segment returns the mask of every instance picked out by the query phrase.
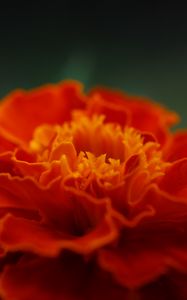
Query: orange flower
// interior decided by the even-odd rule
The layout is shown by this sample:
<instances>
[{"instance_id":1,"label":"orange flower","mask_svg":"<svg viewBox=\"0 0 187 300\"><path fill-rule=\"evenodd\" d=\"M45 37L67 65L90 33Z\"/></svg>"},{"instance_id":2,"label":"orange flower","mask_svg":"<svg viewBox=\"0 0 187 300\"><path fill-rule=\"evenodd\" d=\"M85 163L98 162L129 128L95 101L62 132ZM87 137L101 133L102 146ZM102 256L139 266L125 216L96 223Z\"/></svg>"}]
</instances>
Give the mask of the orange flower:
<instances>
[{"instance_id":1,"label":"orange flower","mask_svg":"<svg viewBox=\"0 0 187 300\"><path fill-rule=\"evenodd\" d=\"M187 158L186 131L173 134L168 130L178 119L177 115L150 101L113 91L102 89L94 89L87 95L83 93L82 85L76 82L65 82L58 85L49 85L33 91L15 91L4 99L0 106L0 251L1 258L0 291L3 300L95 300L138 299L142 300L165 299L187 299L186 281L187 277Z\"/></svg>"}]
</instances>

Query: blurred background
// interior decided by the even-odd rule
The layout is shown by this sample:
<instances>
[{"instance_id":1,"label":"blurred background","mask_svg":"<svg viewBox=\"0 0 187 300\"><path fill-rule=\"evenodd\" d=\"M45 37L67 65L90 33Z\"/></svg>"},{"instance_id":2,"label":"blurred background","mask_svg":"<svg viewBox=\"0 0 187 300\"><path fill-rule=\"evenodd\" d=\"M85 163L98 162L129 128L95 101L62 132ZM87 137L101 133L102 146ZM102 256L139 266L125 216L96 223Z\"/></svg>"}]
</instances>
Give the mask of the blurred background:
<instances>
[{"instance_id":1,"label":"blurred background","mask_svg":"<svg viewBox=\"0 0 187 300\"><path fill-rule=\"evenodd\" d=\"M133 94L144 95L162 103L175 110L181 115L182 119L181 127L187 126L187 35L186 10L181 7L179 8L169 2L159 7L151 3L150 7L131 1L131 9L117 0L112 2L106 1L97 2L91 1L88 8L85 4L77 3L75 6L71 0L62 2L61 8L51 3L42 13L34 5L21 11L17 10L13 12L2 12L0 16L0 99L14 88L33 88L49 82L57 82L64 79L78 79L85 84L86 89L96 85L101 85L121 89Z\"/></svg>"}]
</instances>

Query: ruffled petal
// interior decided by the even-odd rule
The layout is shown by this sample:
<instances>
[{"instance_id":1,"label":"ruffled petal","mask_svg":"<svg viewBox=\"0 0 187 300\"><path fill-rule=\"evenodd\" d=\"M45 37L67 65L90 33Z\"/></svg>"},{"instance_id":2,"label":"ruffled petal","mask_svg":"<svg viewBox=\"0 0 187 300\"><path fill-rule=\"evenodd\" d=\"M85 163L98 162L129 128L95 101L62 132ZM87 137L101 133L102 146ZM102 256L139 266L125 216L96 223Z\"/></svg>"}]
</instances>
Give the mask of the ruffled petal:
<instances>
[{"instance_id":1,"label":"ruffled petal","mask_svg":"<svg viewBox=\"0 0 187 300\"><path fill-rule=\"evenodd\" d=\"M74 255L70 253L65 253L56 259L37 258L29 257L24 257L15 265L6 266L1 279L1 292L5 299L14 300L14 299L25 300L63 300L102 300L104 299L113 300L120 299L129 300L133 299L129 297L130 293L125 289L115 284L109 274L105 273L98 269L92 260L87 262L79 256Z\"/></svg>"},{"instance_id":2,"label":"ruffled petal","mask_svg":"<svg viewBox=\"0 0 187 300\"><path fill-rule=\"evenodd\" d=\"M37 195L38 189L36 184L33 179L28 177L24 178L20 178L17 176L11 176L11 175L7 173L2 173L4 174L0 174L0 208L7 207L17 208L30 209L36 209L37 211L37 206L36 206L34 201L33 200L33 195Z\"/></svg>"},{"instance_id":3,"label":"ruffled petal","mask_svg":"<svg viewBox=\"0 0 187 300\"><path fill-rule=\"evenodd\" d=\"M149 189L141 200L133 204L131 218L134 215L133 219L127 221L121 218L124 228L121 233L119 242L113 247L107 248L99 251L98 261L102 268L110 272L120 284L128 288L136 289L147 284L152 281L157 280L160 276L168 274L169 270L175 269L178 272L187 272L187 243L186 239L187 229L187 201L173 197L154 186ZM153 214L149 216L145 214L138 222L134 222L141 210L145 212L146 204L153 208Z\"/></svg>"},{"instance_id":4,"label":"ruffled petal","mask_svg":"<svg viewBox=\"0 0 187 300\"><path fill-rule=\"evenodd\" d=\"M3 173L14 174L13 163L11 160L11 159L13 155L14 154L10 151L6 151L8 152L4 152L0 154L0 176Z\"/></svg>"},{"instance_id":5,"label":"ruffled petal","mask_svg":"<svg viewBox=\"0 0 187 300\"><path fill-rule=\"evenodd\" d=\"M166 171L166 173L164 177L160 180L160 184L159 185L161 189L168 193L172 196L176 196L185 199L184 202L186 201L187 204L187 158L183 158L183 159L177 161L172 164Z\"/></svg>"},{"instance_id":6,"label":"ruffled petal","mask_svg":"<svg viewBox=\"0 0 187 300\"><path fill-rule=\"evenodd\" d=\"M67 82L57 85L50 85L30 92L18 91L8 96L0 106L0 258L2 296L7 300L53 300L88 300L118 299L137 300L168 299L182 295L181 300L186 299L185 281L187 273L187 159L186 132L170 133L169 129L177 120L177 115L150 101L113 91L102 89L95 89L85 96L79 83L73 82ZM173 293L168 292L168 286L173 283Z\"/></svg>"},{"instance_id":7,"label":"ruffled petal","mask_svg":"<svg viewBox=\"0 0 187 300\"><path fill-rule=\"evenodd\" d=\"M83 260L72 255L65 255L62 259L52 259L23 257L16 265L8 266L5 270L1 280L1 286L2 294L5 299L14 300L14 299L25 300L62 300L60 299L69 300L80 300L84 299L83 296L84 280L86 277L86 273Z\"/></svg>"},{"instance_id":8,"label":"ruffled petal","mask_svg":"<svg viewBox=\"0 0 187 300\"><path fill-rule=\"evenodd\" d=\"M123 105L118 105L120 104L110 101L112 102L106 102L101 96L101 95L96 92L93 96L89 101L87 105L87 110L88 116L97 115L104 115L105 117L105 122L112 122L117 123L123 126L129 124L130 122L130 113L127 108Z\"/></svg>"},{"instance_id":9,"label":"ruffled petal","mask_svg":"<svg viewBox=\"0 0 187 300\"><path fill-rule=\"evenodd\" d=\"M164 150L163 148L164 154L164 159L169 160L167 161L173 162L180 159L187 157L187 132L185 131L179 131L172 135L165 148Z\"/></svg>"},{"instance_id":10,"label":"ruffled petal","mask_svg":"<svg viewBox=\"0 0 187 300\"><path fill-rule=\"evenodd\" d=\"M43 172L45 172L48 168L48 164L43 162L37 162L36 158L31 154L23 150L18 148L12 156L11 158L12 164L12 168L14 171L14 175L18 176L22 178L27 177L31 177L39 181L39 179Z\"/></svg>"},{"instance_id":11,"label":"ruffled petal","mask_svg":"<svg viewBox=\"0 0 187 300\"><path fill-rule=\"evenodd\" d=\"M101 267L112 274L117 282L121 285L129 289L139 289L144 286L159 279L163 275L168 276L171 270L175 270L179 273L177 274L186 273L187 276L187 246L183 247L179 244L174 246L172 244L171 237L167 238L167 232L158 237L155 242L150 234L159 234L159 231L152 230L152 232L144 232L144 235L138 237L138 233L134 233L134 240L129 238L128 232L125 240L125 235L124 237L123 244L113 248L99 251L98 256L98 261ZM147 239L143 236L147 233ZM161 243L163 247L159 247ZM183 241L185 237L183 234ZM168 234L170 234L169 229Z\"/></svg>"},{"instance_id":12,"label":"ruffled petal","mask_svg":"<svg viewBox=\"0 0 187 300\"><path fill-rule=\"evenodd\" d=\"M1 104L0 107L0 124L2 128L17 138L24 141L29 141L33 134L34 129L41 124L46 123L53 124L62 123L70 118L72 109L84 108L85 98L82 92L82 85L77 82L70 81L57 85L49 85L32 91L28 91L18 90L7 96Z\"/></svg>"},{"instance_id":13,"label":"ruffled petal","mask_svg":"<svg viewBox=\"0 0 187 300\"><path fill-rule=\"evenodd\" d=\"M54 185L47 188L41 188L29 179L26 180L10 179L4 176L4 188L6 183L8 186L8 180L14 184L14 194L11 194L11 190L7 190L4 198L0 204L5 216L1 223L1 242L5 249L10 250L23 250L27 249L44 255L55 256L62 248L70 249L80 253L88 253L102 246L111 242L117 238L118 233L113 220L113 211L109 199L102 199L98 200L85 193L72 188L66 188L66 193L59 189L58 185ZM42 222L27 220L24 212L30 208L31 212L34 208L42 218ZM19 210L23 211L23 215L17 215L23 219L5 215L15 213L13 212ZM15 193L16 191L20 192L18 201Z\"/></svg>"},{"instance_id":14,"label":"ruffled petal","mask_svg":"<svg viewBox=\"0 0 187 300\"><path fill-rule=\"evenodd\" d=\"M111 105L115 106L122 111L127 110L129 116L127 120L129 122L125 122L126 118L124 118L124 122L122 124L130 125L143 131L148 131L154 134L160 143L165 143L167 138L168 134L167 128L176 123L179 118L177 114L173 112L168 111L163 107L147 99L127 95L127 94L102 88L96 88L91 91L91 97L98 99L99 97L103 100L97 101L97 109L95 109L95 114L96 112L100 113L100 111L108 116L107 114L107 110L102 109L102 107L106 107ZM118 122L118 115L116 114L114 109L113 116L113 121ZM112 113L109 114L112 115Z\"/></svg>"},{"instance_id":15,"label":"ruffled petal","mask_svg":"<svg viewBox=\"0 0 187 300\"><path fill-rule=\"evenodd\" d=\"M125 247L120 249L120 251L116 250L110 251L104 250L99 252L99 262L101 267L108 271L112 273L116 280L122 285L127 288L132 289L136 289L149 282L154 280L167 271L167 268L164 263L165 259L164 255L161 250L159 253L156 249L139 251L133 252L133 247L129 253ZM139 244L135 246L139 249Z\"/></svg>"}]
</instances>

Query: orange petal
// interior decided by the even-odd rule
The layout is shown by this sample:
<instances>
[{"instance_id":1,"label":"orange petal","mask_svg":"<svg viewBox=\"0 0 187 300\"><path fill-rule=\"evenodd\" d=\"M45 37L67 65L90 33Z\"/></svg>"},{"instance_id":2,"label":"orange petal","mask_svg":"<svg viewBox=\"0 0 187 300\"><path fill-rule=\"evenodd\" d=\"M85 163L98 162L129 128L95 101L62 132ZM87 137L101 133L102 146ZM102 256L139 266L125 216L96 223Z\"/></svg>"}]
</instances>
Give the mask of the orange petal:
<instances>
[{"instance_id":1,"label":"orange petal","mask_svg":"<svg viewBox=\"0 0 187 300\"><path fill-rule=\"evenodd\" d=\"M13 175L14 173L12 158L13 156L13 152L9 151L5 151L7 152L0 153L0 174L3 173L8 173Z\"/></svg>"},{"instance_id":2,"label":"orange petal","mask_svg":"<svg viewBox=\"0 0 187 300\"><path fill-rule=\"evenodd\" d=\"M0 129L0 154L8 151L13 151L17 146L18 145L18 141L15 139L14 141L13 137L8 134L1 128Z\"/></svg>"},{"instance_id":3,"label":"orange petal","mask_svg":"<svg viewBox=\"0 0 187 300\"><path fill-rule=\"evenodd\" d=\"M102 101L104 100L100 97L101 96L96 94L94 97L90 99L87 105L87 107L88 115L91 116L96 114L97 115L105 115L105 121L108 122L112 122L117 123L123 126L129 124L129 113L127 109L123 106L119 105L114 102L108 103L110 102Z\"/></svg>"},{"instance_id":4,"label":"orange petal","mask_svg":"<svg viewBox=\"0 0 187 300\"><path fill-rule=\"evenodd\" d=\"M82 85L77 82L70 81L57 85L48 85L32 91L28 91L18 90L14 92L9 95L1 102L0 109L0 124L2 128L6 130L11 134L20 139L24 141L28 141L31 139L34 129L41 124L46 123L53 124L62 123L70 118L72 109L80 108L84 107L85 96L82 93Z\"/></svg>"},{"instance_id":5,"label":"orange petal","mask_svg":"<svg viewBox=\"0 0 187 300\"><path fill-rule=\"evenodd\" d=\"M160 182L160 188L173 196L176 196L186 198L187 194L187 158L182 158L184 159L179 160L174 163L169 167L168 168L165 175ZM187 199L186 202L187 204Z\"/></svg>"},{"instance_id":6,"label":"orange petal","mask_svg":"<svg viewBox=\"0 0 187 300\"><path fill-rule=\"evenodd\" d=\"M98 250L98 259L100 266L113 275L120 284L127 288L136 289L148 284L151 282L156 280L163 275L169 275L170 270L176 270L179 274L182 272L187 272L187 243L184 242L187 230L187 225L183 234L176 230L176 226L169 224L162 226L158 224L152 224L151 221L146 225L150 227L141 231L138 227L131 230L124 230L119 244L112 248Z\"/></svg>"},{"instance_id":7,"label":"orange petal","mask_svg":"<svg viewBox=\"0 0 187 300\"><path fill-rule=\"evenodd\" d=\"M177 160L183 158L187 157L187 132L185 131L180 131L171 136L171 140L170 141L164 150L164 158L167 160L172 162Z\"/></svg>"},{"instance_id":8,"label":"orange petal","mask_svg":"<svg viewBox=\"0 0 187 300\"><path fill-rule=\"evenodd\" d=\"M167 275L170 270L174 269L180 273L187 271L187 243L186 239L187 229L187 203L186 199L180 199L158 189L159 188L154 186L146 192L144 197L140 201L135 203L132 209L131 221L126 222L121 219L124 228L121 232L119 243L113 247L103 250L99 250L99 262L102 267L113 274L118 282L126 287L133 288L138 288L158 278L163 274ZM137 223L133 222L139 213L140 216L140 211L144 212L146 205L150 205L155 212L148 218L143 218Z\"/></svg>"},{"instance_id":9,"label":"orange petal","mask_svg":"<svg viewBox=\"0 0 187 300\"><path fill-rule=\"evenodd\" d=\"M6 210L6 214L11 213L13 208L29 209L32 203L34 208L43 218L43 223L26 220L24 215L24 219L20 219L13 216L6 217L2 219L1 232L1 242L7 250L23 250L27 249L45 255L56 255L62 249L66 248L81 253L88 253L102 246L111 242L117 238L118 233L113 220L113 212L108 199L100 199L99 201L87 194L72 188L68 188L68 192L64 194L55 188L45 189L41 190L25 180L23 189L28 191L27 200L25 197L21 198L24 194L20 187L22 181L14 182L15 187L20 189L20 197L17 202L8 197L8 199L5 198L1 205ZM26 182L28 189L26 189ZM54 193L56 190L56 196Z\"/></svg>"},{"instance_id":10,"label":"orange petal","mask_svg":"<svg viewBox=\"0 0 187 300\"><path fill-rule=\"evenodd\" d=\"M10 207L28 209L37 209L34 202L33 201L33 195L37 195L38 189L36 184L32 178L27 177L25 178L13 177L9 174L0 174L0 208L5 207Z\"/></svg>"},{"instance_id":11,"label":"orange petal","mask_svg":"<svg viewBox=\"0 0 187 300\"><path fill-rule=\"evenodd\" d=\"M161 250L159 253L158 251L153 249L148 251L145 250L142 252L136 250L136 253L133 254L133 248L132 253L128 253L125 249L120 249L119 253L116 248L115 251L106 250L100 251L99 256L99 262L101 267L110 272L111 272L118 282L125 287L132 289L136 289L149 282L154 280L162 274L166 272L166 267L164 263L164 255Z\"/></svg>"},{"instance_id":12,"label":"orange petal","mask_svg":"<svg viewBox=\"0 0 187 300\"><path fill-rule=\"evenodd\" d=\"M139 226L144 228L148 226L148 227L152 228L152 226L150 225L157 226L161 232L163 227L164 229L164 225L173 227L172 231L173 230L180 230L180 226L185 224L187 225L186 219L187 217L187 199L177 197L160 189L156 184L151 184L143 196L139 201L132 203L131 210L131 217L136 215L141 212L145 210L146 206L152 208L154 212L151 217L151 218L147 220L145 218L145 223ZM174 225L178 224L179 227Z\"/></svg>"},{"instance_id":13,"label":"orange petal","mask_svg":"<svg viewBox=\"0 0 187 300\"><path fill-rule=\"evenodd\" d=\"M179 119L177 114L173 112L168 111L163 107L147 99L134 96L130 96L124 93L107 89L101 88L97 88L92 90L90 94L94 99L94 97L102 99L101 104L104 102L106 106L111 104L114 105L114 104L123 111L124 109L129 112L129 119L130 123L129 125L139 129L143 131L148 131L154 134L160 143L164 143L166 139L168 134L167 132L167 128L176 123ZM117 117L116 120L118 122ZM99 107L99 100L98 105ZM115 117L115 111L114 114Z\"/></svg>"},{"instance_id":14,"label":"orange petal","mask_svg":"<svg viewBox=\"0 0 187 300\"><path fill-rule=\"evenodd\" d=\"M27 176L27 177L29 176L36 179L36 180L40 180L39 179L42 173L46 171L47 167L45 163L41 163L37 162L35 163L31 163L24 161L18 160L15 158L13 158L14 165L15 175L22 177Z\"/></svg>"}]
</instances>

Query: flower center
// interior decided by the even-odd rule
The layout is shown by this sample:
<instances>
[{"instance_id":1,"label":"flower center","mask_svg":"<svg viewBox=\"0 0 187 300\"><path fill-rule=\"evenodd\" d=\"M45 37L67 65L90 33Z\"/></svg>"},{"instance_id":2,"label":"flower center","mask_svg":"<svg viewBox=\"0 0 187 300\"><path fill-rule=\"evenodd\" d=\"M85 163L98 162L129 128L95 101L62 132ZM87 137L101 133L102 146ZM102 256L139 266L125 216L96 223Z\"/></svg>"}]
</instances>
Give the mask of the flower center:
<instances>
[{"instance_id":1,"label":"flower center","mask_svg":"<svg viewBox=\"0 0 187 300\"><path fill-rule=\"evenodd\" d=\"M35 129L34 136L30 143L30 149L36 156L37 162L44 162L49 164L50 168L54 170L51 166L55 166L58 170L57 174L62 176L63 180L69 180L73 181L77 188L87 190L89 187L93 192L95 184L106 188L113 188L117 186L125 184L126 179L143 172L146 173L146 182L151 182L160 176L164 174L164 170L166 165L162 160L159 145L150 134L142 133L132 128L127 127L123 128L119 125L114 123L105 123L105 117L102 115L98 116L96 115L90 118L75 110L71 122L67 122L62 125L43 125ZM44 177L39 178L42 181Z\"/></svg>"}]
</instances>

